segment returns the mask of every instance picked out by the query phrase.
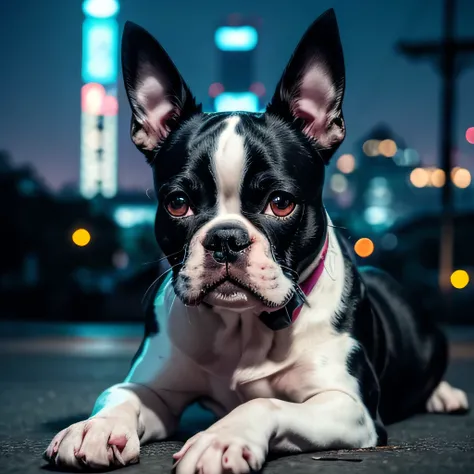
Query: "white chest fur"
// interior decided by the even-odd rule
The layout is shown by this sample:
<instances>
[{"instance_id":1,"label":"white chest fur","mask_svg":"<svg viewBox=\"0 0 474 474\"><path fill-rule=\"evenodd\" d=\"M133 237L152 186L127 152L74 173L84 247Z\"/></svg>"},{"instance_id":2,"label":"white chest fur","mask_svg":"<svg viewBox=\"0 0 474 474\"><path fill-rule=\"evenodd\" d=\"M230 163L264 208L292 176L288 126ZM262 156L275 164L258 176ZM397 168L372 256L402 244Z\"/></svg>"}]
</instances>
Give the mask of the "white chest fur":
<instances>
[{"instance_id":1,"label":"white chest fur","mask_svg":"<svg viewBox=\"0 0 474 474\"><path fill-rule=\"evenodd\" d=\"M290 328L275 332L270 330L259 320L257 315L249 312L241 314L222 310L218 312L203 306L195 308L187 307L175 298L171 285L166 288L163 303L156 308L161 328L168 333L171 343L197 365L206 375L208 382L208 395L227 410L249 399L261 397L272 397L297 402L301 402L321 391L332 389L358 394L357 381L347 372L347 360L356 343L348 334L335 332L332 324L338 310L342 310L344 283L344 263L336 237L330 228L328 258L323 273L317 284L308 296L309 307L304 306L297 320Z\"/></svg>"}]
</instances>

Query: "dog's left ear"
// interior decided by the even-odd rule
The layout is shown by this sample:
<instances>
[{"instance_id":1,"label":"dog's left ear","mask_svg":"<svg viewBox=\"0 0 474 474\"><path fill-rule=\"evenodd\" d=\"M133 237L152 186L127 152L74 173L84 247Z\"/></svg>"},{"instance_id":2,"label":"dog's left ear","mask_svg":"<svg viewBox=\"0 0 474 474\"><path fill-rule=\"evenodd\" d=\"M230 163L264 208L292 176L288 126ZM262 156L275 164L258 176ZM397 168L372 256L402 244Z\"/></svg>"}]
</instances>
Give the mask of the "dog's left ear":
<instances>
[{"instance_id":1,"label":"dog's left ear","mask_svg":"<svg viewBox=\"0 0 474 474\"><path fill-rule=\"evenodd\" d=\"M327 151L321 154L327 161L343 140L345 136L345 126L342 111L342 104L345 86L345 71L343 54L336 17L334 10L330 9L318 18L308 29L298 45L285 70L277 86L275 93L265 112L281 117L287 121L296 121L303 131L315 144L319 151Z\"/></svg>"}]
</instances>

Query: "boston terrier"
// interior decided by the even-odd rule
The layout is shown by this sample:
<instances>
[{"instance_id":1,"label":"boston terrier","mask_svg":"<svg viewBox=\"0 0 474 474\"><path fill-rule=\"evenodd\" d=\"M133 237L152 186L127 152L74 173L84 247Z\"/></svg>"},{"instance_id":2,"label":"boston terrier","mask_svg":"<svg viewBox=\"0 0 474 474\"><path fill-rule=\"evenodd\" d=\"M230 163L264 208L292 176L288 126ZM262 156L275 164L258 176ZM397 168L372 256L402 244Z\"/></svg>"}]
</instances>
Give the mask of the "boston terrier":
<instances>
[{"instance_id":1,"label":"boston terrier","mask_svg":"<svg viewBox=\"0 0 474 474\"><path fill-rule=\"evenodd\" d=\"M203 113L181 75L161 45L146 31L129 21L125 26L122 42L123 77L132 112L131 138L152 167L158 203L155 230L157 241L171 267L148 294L150 308L145 337L125 381L106 390L98 399L90 418L66 428L55 436L44 455L49 462L68 467L89 469L137 463L141 445L173 436L184 408L197 401L215 413L219 420L206 430L191 437L173 457L177 474L245 473L261 468L269 452L297 453L321 450L374 447L388 442L384 425L422 411L453 412L468 409L466 394L443 380L447 362L447 344L441 332L407 301L400 286L388 275L374 268L357 268L349 245L334 227L323 205L322 194L326 166L346 135L342 108L345 80L343 53L334 11L328 10L311 25L296 48L264 113Z\"/></svg>"}]
</instances>

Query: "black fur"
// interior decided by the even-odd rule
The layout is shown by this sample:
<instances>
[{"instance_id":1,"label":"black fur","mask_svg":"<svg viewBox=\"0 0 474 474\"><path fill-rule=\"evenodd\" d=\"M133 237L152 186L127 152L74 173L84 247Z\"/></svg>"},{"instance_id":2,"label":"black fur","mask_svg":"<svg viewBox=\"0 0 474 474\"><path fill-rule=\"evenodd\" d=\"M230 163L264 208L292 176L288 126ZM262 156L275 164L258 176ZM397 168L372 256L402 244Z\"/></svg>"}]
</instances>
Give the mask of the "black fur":
<instances>
[{"instance_id":1,"label":"black fur","mask_svg":"<svg viewBox=\"0 0 474 474\"><path fill-rule=\"evenodd\" d=\"M328 147L319 146L317 137L305 135L305 118L295 116L295 101L299 95L302 76L309 68L321 65L329 75L337 94L328 111L326 130L346 131L341 108L345 82L343 56L335 17L332 9L312 25L298 46L277 87L274 96L265 114L236 113L241 119L235 131L244 138L247 159L241 194L242 214L268 238L275 258L295 281L301 273L319 255L326 238L328 225L322 200L325 166L341 142L334 142ZM425 402L441 379L447 363L446 343L441 333L418 311L408 303L397 283L384 273L373 269L357 269L349 246L344 239L340 238L346 266L346 297L344 313L338 315L335 330L348 333L360 343L348 362L348 369L359 381L363 400L376 424L380 444L387 442L383 423L396 421L423 409ZM230 113L203 114L184 81L164 50L149 34L135 25L127 23L124 39L122 56L126 89L133 109L132 134L143 125L143 109L136 99L136 88L140 81L142 61L150 65L155 74L162 79L177 111L168 123L169 133L154 150L142 150L151 164L159 203L157 212L155 230L157 240L164 254L170 256L176 294L181 297L187 282L179 280L179 272L186 257L186 248L196 231L216 216L216 183L211 171L211 161L218 138ZM289 218L284 220L265 218L262 213L273 191L283 191L293 196L297 206ZM169 196L179 191L189 199L194 215L181 219L172 218L164 206ZM262 314L262 322L276 330L291 323L283 311L280 319ZM304 302L296 294L287 304L291 308ZM148 308L155 301L150 297ZM158 330L149 326L148 331Z\"/></svg>"}]
</instances>

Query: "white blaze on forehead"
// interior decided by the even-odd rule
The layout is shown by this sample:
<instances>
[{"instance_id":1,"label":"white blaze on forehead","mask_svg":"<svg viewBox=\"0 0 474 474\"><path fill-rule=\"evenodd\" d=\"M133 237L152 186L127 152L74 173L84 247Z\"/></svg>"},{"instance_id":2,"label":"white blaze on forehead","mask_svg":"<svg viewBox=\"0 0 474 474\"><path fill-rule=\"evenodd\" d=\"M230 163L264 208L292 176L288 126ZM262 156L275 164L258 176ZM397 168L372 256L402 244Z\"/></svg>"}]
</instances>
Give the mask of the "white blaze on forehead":
<instances>
[{"instance_id":1,"label":"white blaze on forehead","mask_svg":"<svg viewBox=\"0 0 474 474\"><path fill-rule=\"evenodd\" d=\"M213 166L217 189L218 214L236 214L240 213L241 202L240 199L240 191L245 165L245 149L243 137L236 133L236 128L241 118L237 116L232 116L226 120L226 126L221 134L218 138L217 148L213 160Z\"/></svg>"}]
</instances>

